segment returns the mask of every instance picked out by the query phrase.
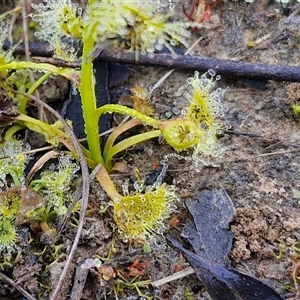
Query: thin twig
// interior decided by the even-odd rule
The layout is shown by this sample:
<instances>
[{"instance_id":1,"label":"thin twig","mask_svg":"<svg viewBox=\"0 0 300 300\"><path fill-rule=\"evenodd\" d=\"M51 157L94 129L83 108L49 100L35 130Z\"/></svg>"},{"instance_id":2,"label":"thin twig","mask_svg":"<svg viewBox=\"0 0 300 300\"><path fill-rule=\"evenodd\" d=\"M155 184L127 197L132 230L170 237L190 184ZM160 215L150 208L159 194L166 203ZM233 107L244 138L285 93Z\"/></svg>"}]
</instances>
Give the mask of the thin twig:
<instances>
[{"instance_id":1,"label":"thin twig","mask_svg":"<svg viewBox=\"0 0 300 300\"><path fill-rule=\"evenodd\" d=\"M300 67L296 66L280 65L273 65L250 63L238 61L217 59L204 57L179 55L175 58L168 54L157 54L152 57L144 56L140 56L138 61L135 60L134 54L114 53L103 51L97 59L101 61L143 65L148 66L162 66L184 70L193 70L206 71L212 68L216 73L235 78L240 77L260 79L265 79L300 82Z\"/></svg>"},{"instance_id":2,"label":"thin twig","mask_svg":"<svg viewBox=\"0 0 300 300\"><path fill-rule=\"evenodd\" d=\"M230 163L240 161L245 161L252 160L257 158L271 156L275 155L279 155L291 153L298 152L300 151L300 148L295 149L285 150L272 152L259 154L258 155L248 156L242 157L240 156L236 158L230 159L223 162L225 163Z\"/></svg>"},{"instance_id":3,"label":"thin twig","mask_svg":"<svg viewBox=\"0 0 300 300\"><path fill-rule=\"evenodd\" d=\"M17 10L15 10L15 9L10 12L12 16L11 15L11 19L8 30L8 40L11 42L13 42L13 36L14 26L16 22L18 16L17 12L19 12L17 11L22 9L21 8L20 6L19 9Z\"/></svg>"},{"instance_id":4,"label":"thin twig","mask_svg":"<svg viewBox=\"0 0 300 300\"><path fill-rule=\"evenodd\" d=\"M27 18L26 5L25 0L22 0L22 24L23 28L24 46L26 60L30 60L29 40L28 35L28 25Z\"/></svg>"},{"instance_id":5,"label":"thin twig","mask_svg":"<svg viewBox=\"0 0 300 300\"><path fill-rule=\"evenodd\" d=\"M171 54L155 54L150 57L146 55L140 55L138 60L136 60L135 53L128 54L120 52L111 52L104 49L101 54L97 59L98 61L112 62L150 66L161 66L174 69L191 70L206 71L210 69L214 70L219 74L226 76L235 78L239 77L250 78L274 80L296 82L300 82L300 67L296 66L282 65L273 65L258 63L250 63L241 61L225 60L204 57L194 56L177 55L175 59ZM52 56L52 52L47 49L47 44L37 43L29 43L31 54L35 56L50 57ZM20 44L15 49L14 54L24 54L24 45ZM68 63L60 60L52 60L52 63L62 67L68 65ZM10 47L10 43L8 42L4 44L4 49L8 49ZM73 65L80 66L80 61L77 62Z\"/></svg>"},{"instance_id":6,"label":"thin twig","mask_svg":"<svg viewBox=\"0 0 300 300\"><path fill-rule=\"evenodd\" d=\"M1 278L9 284L13 286L16 289L25 297L29 300L35 300L37 299L32 296L25 290L16 283L11 279L7 276L1 272L0 273L0 278Z\"/></svg>"},{"instance_id":7,"label":"thin twig","mask_svg":"<svg viewBox=\"0 0 300 300\"><path fill-rule=\"evenodd\" d=\"M264 42L270 38L271 38L272 34L270 33L269 33L265 35L264 36L259 38L253 42L255 46L256 46Z\"/></svg>"},{"instance_id":8,"label":"thin twig","mask_svg":"<svg viewBox=\"0 0 300 300\"><path fill-rule=\"evenodd\" d=\"M299 13L300 9L300 3L299 3L294 7L295 11L286 19L290 19L294 17Z\"/></svg>"},{"instance_id":9,"label":"thin twig","mask_svg":"<svg viewBox=\"0 0 300 300\"><path fill-rule=\"evenodd\" d=\"M285 154L289 153L298 152L300 151L299 147L298 149L295 149L285 150L272 152L259 154L260 155L255 155L251 157L247 158L249 159L261 157L263 157L277 155Z\"/></svg>"},{"instance_id":10,"label":"thin twig","mask_svg":"<svg viewBox=\"0 0 300 300\"><path fill-rule=\"evenodd\" d=\"M76 250L81 234L83 227L85 214L87 207L88 203L89 191L89 172L86 160L79 143L73 131L67 123L55 110L45 103L36 97L26 94L27 93L17 92L32 99L45 108L54 115L57 119L61 121L67 131L72 139L74 147L79 157L80 161L81 168L83 180L82 193L82 203L80 213L78 229L74 239L73 244L63 270L60 277L55 289L52 294L50 300L55 300L58 296L61 288L63 284Z\"/></svg>"},{"instance_id":11,"label":"thin twig","mask_svg":"<svg viewBox=\"0 0 300 300\"><path fill-rule=\"evenodd\" d=\"M31 59L30 57L31 55L29 47L28 27L27 12L26 1L24 0L22 0L22 20L23 32L25 51L25 57L27 61L30 61ZM35 81L34 74L32 70L29 70L29 79L31 84L34 85ZM44 118L44 113L42 108L41 110L41 106L38 106L38 110L39 118L43 120ZM34 95L38 98L40 98L40 95L38 90L37 89L34 93Z\"/></svg>"},{"instance_id":12,"label":"thin twig","mask_svg":"<svg viewBox=\"0 0 300 300\"><path fill-rule=\"evenodd\" d=\"M166 277L159 280L153 281L149 283L154 287L157 287L169 282L182 278L195 273L194 269L191 267L187 267L186 269L182 270L171 275Z\"/></svg>"}]
</instances>

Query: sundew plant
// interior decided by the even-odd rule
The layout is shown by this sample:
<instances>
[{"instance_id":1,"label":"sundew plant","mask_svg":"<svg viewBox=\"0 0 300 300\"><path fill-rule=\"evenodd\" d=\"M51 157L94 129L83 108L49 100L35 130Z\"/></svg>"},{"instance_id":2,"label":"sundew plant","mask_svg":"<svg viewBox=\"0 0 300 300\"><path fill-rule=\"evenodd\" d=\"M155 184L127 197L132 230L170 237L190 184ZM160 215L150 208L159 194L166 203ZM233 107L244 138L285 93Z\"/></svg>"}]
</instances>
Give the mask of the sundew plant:
<instances>
[{"instance_id":1,"label":"sundew plant","mask_svg":"<svg viewBox=\"0 0 300 300\"><path fill-rule=\"evenodd\" d=\"M219 78L211 71L201 76L196 72L194 77L188 79L190 90L187 95L188 105L180 117L168 120L161 120L153 117L153 110L147 105L148 97L147 92L137 87L133 89L133 95L141 105L136 105L134 109L116 104L108 104L101 107L96 106L95 86L96 82L93 67L94 55L103 48L113 51L136 52L136 59L145 54L150 55L155 51L166 47L176 59L173 47L180 44L188 47L189 26L200 26L199 24L171 21L172 11L164 12L159 1L135 1L89 0L84 10L69 0L46 0L39 4L31 4L35 11L30 17L41 25L41 30L35 34L40 39L49 43L49 47L54 53L54 57L66 61L81 60L81 66L78 70L56 67L50 64L28 62L0 60L0 75L6 70L41 70L47 74L60 74L76 84L80 93L88 147L82 148L88 164L93 169L99 164L103 166L95 176L111 200L111 204L114 210L113 216L123 240L147 240L151 232L155 231L161 233L165 228L164 221L176 209L174 204L178 199L176 187L157 182L150 186L146 186L141 182L134 191L118 191L108 174L112 169L114 155L139 143L159 136L177 152L186 151L197 164L209 161L209 157L222 157L224 150L219 144L215 134L222 126L219 120L225 113L221 102L225 90L213 88ZM63 144L77 157L69 135L63 131L59 124L51 125L26 115L26 110L23 103L23 109L15 119L18 123L43 134L48 142L56 145ZM118 127L108 138L102 153L99 135L102 131L98 127L98 122L101 115L107 113L118 113L133 117L129 121ZM117 142L119 135L135 126L148 124L147 131ZM77 50L82 47L82 54L79 58ZM57 201L55 206L59 206L61 202Z\"/></svg>"}]
</instances>

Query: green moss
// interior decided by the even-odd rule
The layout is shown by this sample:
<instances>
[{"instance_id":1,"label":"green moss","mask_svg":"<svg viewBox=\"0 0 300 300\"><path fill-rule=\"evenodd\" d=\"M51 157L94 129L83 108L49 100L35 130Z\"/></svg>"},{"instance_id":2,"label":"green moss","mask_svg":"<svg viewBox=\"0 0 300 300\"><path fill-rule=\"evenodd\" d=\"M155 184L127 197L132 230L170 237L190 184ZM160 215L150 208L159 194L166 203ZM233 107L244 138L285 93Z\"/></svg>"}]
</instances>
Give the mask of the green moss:
<instances>
[{"instance_id":1,"label":"green moss","mask_svg":"<svg viewBox=\"0 0 300 300\"><path fill-rule=\"evenodd\" d=\"M34 190L44 199L46 208L50 211L49 212L54 210L56 214L60 216L64 215L67 211L67 206L73 201L74 197L71 186L73 181L76 177L76 173L79 169L79 165L75 162L72 162L71 156L62 154L59 158L58 166L51 165L49 169L42 172L40 178L32 181L29 186Z\"/></svg>"},{"instance_id":2,"label":"green moss","mask_svg":"<svg viewBox=\"0 0 300 300\"><path fill-rule=\"evenodd\" d=\"M6 249L9 245L10 246L14 245L17 238L17 235L16 230L12 221L8 219L4 219L0 221L0 233L1 231L0 238L0 250Z\"/></svg>"},{"instance_id":3,"label":"green moss","mask_svg":"<svg viewBox=\"0 0 300 300\"><path fill-rule=\"evenodd\" d=\"M12 178L14 185L21 186L25 181L24 168L25 170L26 165L29 160L29 156L21 153L31 148L27 145L24 145L22 142L15 139L11 139L13 140L6 141L0 144L0 188L8 187L10 181L10 177Z\"/></svg>"},{"instance_id":4,"label":"green moss","mask_svg":"<svg viewBox=\"0 0 300 300\"><path fill-rule=\"evenodd\" d=\"M20 193L18 193L16 188L12 188L8 191L0 193L0 248L0 252L5 252L9 247L13 247L17 239L17 235L16 230L14 223L16 218L19 213L20 205Z\"/></svg>"},{"instance_id":5,"label":"green moss","mask_svg":"<svg viewBox=\"0 0 300 300\"><path fill-rule=\"evenodd\" d=\"M300 120L300 105L296 103L297 104L293 104L291 107L293 113L295 117L299 122Z\"/></svg>"}]
</instances>

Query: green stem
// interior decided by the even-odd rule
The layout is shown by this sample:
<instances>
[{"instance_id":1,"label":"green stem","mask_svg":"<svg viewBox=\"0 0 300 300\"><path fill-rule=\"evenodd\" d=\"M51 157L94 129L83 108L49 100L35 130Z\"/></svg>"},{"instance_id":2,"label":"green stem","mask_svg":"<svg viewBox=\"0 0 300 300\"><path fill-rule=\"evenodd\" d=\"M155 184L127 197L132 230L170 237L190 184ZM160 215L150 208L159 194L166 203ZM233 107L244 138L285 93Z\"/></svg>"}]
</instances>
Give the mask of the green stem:
<instances>
[{"instance_id":1,"label":"green stem","mask_svg":"<svg viewBox=\"0 0 300 300\"><path fill-rule=\"evenodd\" d=\"M49 78L52 73L51 72L47 72L36 81L30 88L27 93L27 94L32 95L39 86L45 81ZM26 110L28 99L26 96L22 96L22 100L20 102L19 108L20 112L25 113L26 113Z\"/></svg>"},{"instance_id":2,"label":"green stem","mask_svg":"<svg viewBox=\"0 0 300 300\"><path fill-rule=\"evenodd\" d=\"M121 134L134 127L138 125L141 125L141 121L138 119L132 119L127 122L123 124L118 126L108 137L104 147L103 153L103 157L105 157L107 153L113 146L115 141Z\"/></svg>"},{"instance_id":3,"label":"green stem","mask_svg":"<svg viewBox=\"0 0 300 300\"><path fill-rule=\"evenodd\" d=\"M75 158L76 156L77 158L77 153L74 147L72 140L70 136L64 132L46 123L36 119L23 114L19 114L15 119L16 121L20 121L27 127L32 131L40 133L45 136L46 140L50 140L54 141L55 139L63 144L71 151ZM83 147L82 148L85 156L88 158L90 157L90 154L88 150Z\"/></svg>"},{"instance_id":4,"label":"green stem","mask_svg":"<svg viewBox=\"0 0 300 300\"><path fill-rule=\"evenodd\" d=\"M19 124L14 124L13 126L9 127L7 131L6 131L4 136L4 140L7 141L12 139L14 134L18 131L24 129L24 126L23 126Z\"/></svg>"},{"instance_id":5,"label":"green stem","mask_svg":"<svg viewBox=\"0 0 300 300\"><path fill-rule=\"evenodd\" d=\"M116 113L125 114L138 119L144 123L148 125L155 127L153 128L158 128L162 121L154 119L144 114L139 112L134 109L124 106L116 104L108 104L96 109L94 113L93 118L100 118L101 115L107 113Z\"/></svg>"},{"instance_id":6,"label":"green stem","mask_svg":"<svg viewBox=\"0 0 300 300\"><path fill-rule=\"evenodd\" d=\"M10 174L12 178L15 185L16 186L21 186L21 183L17 175L17 174L13 169L12 167L12 169L9 174Z\"/></svg>"},{"instance_id":7,"label":"green stem","mask_svg":"<svg viewBox=\"0 0 300 300\"><path fill-rule=\"evenodd\" d=\"M116 154L129 148L137 144L153 138L159 137L161 135L161 131L159 130L155 130L147 132L141 134L135 135L120 142L114 146L109 150L104 158L105 162L105 166L108 170L111 166L111 160Z\"/></svg>"},{"instance_id":8,"label":"green stem","mask_svg":"<svg viewBox=\"0 0 300 300\"><path fill-rule=\"evenodd\" d=\"M98 163L104 164L101 154L99 134L99 129L98 122L99 118L93 116L93 114L96 109L95 82L93 72L93 65L91 53L94 47L95 41L94 43L93 39L85 34L83 44L83 56L82 54L83 61L81 69L81 83L78 88L81 96L81 100L83 112L83 116L85 125L85 130L87 138L87 141L91 155L92 160Z\"/></svg>"},{"instance_id":9,"label":"green stem","mask_svg":"<svg viewBox=\"0 0 300 300\"><path fill-rule=\"evenodd\" d=\"M27 94L32 95L39 86L49 78L52 74L51 72L48 72L46 73L37 80L31 87L28 91Z\"/></svg>"},{"instance_id":10,"label":"green stem","mask_svg":"<svg viewBox=\"0 0 300 300\"><path fill-rule=\"evenodd\" d=\"M78 74L75 70L68 68L60 68L50 64L44 63L36 63L28 61L13 61L9 63L4 65L0 65L0 70L4 70L15 69L15 70L20 69L28 69L43 70L63 76L69 80L75 82L73 83L79 84L80 82L80 78Z\"/></svg>"}]
</instances>

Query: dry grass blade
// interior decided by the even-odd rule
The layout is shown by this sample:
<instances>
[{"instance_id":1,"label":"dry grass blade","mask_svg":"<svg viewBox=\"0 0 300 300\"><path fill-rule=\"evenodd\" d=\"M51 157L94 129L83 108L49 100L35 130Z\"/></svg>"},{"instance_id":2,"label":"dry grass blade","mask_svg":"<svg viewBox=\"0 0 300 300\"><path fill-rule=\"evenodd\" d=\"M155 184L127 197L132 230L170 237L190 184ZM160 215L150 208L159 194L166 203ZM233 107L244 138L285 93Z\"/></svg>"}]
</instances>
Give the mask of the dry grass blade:
<instances>
[{"instance_id":1,"label":"dry grass blade","mask_svg":"<svg viewBox=\"0 0 300 300\"><path fill-rule=\"evenodd\" d=\"M83 152L82 151L81 146L78 141L73 131L63 118L52 108L36 97L23 93L19 92L19 93L32 99L40 105L47 109L51 113L60 121L61 121L72 140L75 149L78 154L80 161L81 168L83 180L82 193L82 203L80 213L78 229L71 249L64 268L61 274L60 278L56 287L52 294L50 299L53 300L57 299L71 263L75 253L80 237L82 231L85 214L87 208L89 193L89 172L86 160Z\"/></svg>"},{"instance_id":2,"label":"dry grass blade","mask_svg":"<svg viewBox=\"0 0 300 300\"><path fill-rule=\"evenodd\" d=\"M188 267L184 269L169 276L162 278L162 279L151 282L151 285L154 287L158 287L166 283L176 280L180 279L196 272L194 270L192 267Z\"/></svg>"},{"instance_id":3,"label":"dry grass blade","mask_svg":"<svg viewBox=\"0 0 300 300\"><path fill-rule=\"evenodd\" d=\"M55 150L53 150L46 153L41 157L38 160L33 166L29 172L28 173L26 179L26 185L28 185L35 173L40 169L41 169L44 164L49 160L58 156L59 154L59 152Z\"/></svg>"},{"instance_id":4,"label":"dry grass blade","mask_svg":"<svg viewBox=\"0 0 300 300\"><path fill-rule=\"evenodd\" d=\"M9 284L13 286L16 289L25 297L29 300L36 300L36 298L32 297L29 293L17 284L11 279L5 275L1 272L0 273L0 278L1 278Z\"/></svg>"},{"instance_id":5,"label":"dry grass blade","mask_svg":"<svg viewBox=\"0 0 300 300\"><path fill-rule=\"evenodd\" d=\"M241 157L237 157L229 160L226 160L226 163L236 162L238 161L242 161L253 160L257 158L271 156L275 155L279 155L298 152L300 151L300 148L295 148L297 149L292 149L288 150L278 151L266 153L259 154L257 155Z\"/></svg>"},{"instance_id":6,"label":"dry grass blade","mask_svg":"<svg viewBox=\"0 0 300 300\"><path fill-rule=\"evenodd\" d=\"M25 50L25 56L27 61L29 61L31 60L30 55L29 43L28 30L28 15L26 1L24 0L21 1L22 5L22 18L23 34ZM29 79L32 85L34 85L35 81L34 75L32 70L29 70ZM38 106L39 115L41 119L41 117L43 113L43 110L39 108L42 106ZM35 91L35 96L39 98L40 98L40 95L38 90Z\"/></svg>"}]
</instances>

